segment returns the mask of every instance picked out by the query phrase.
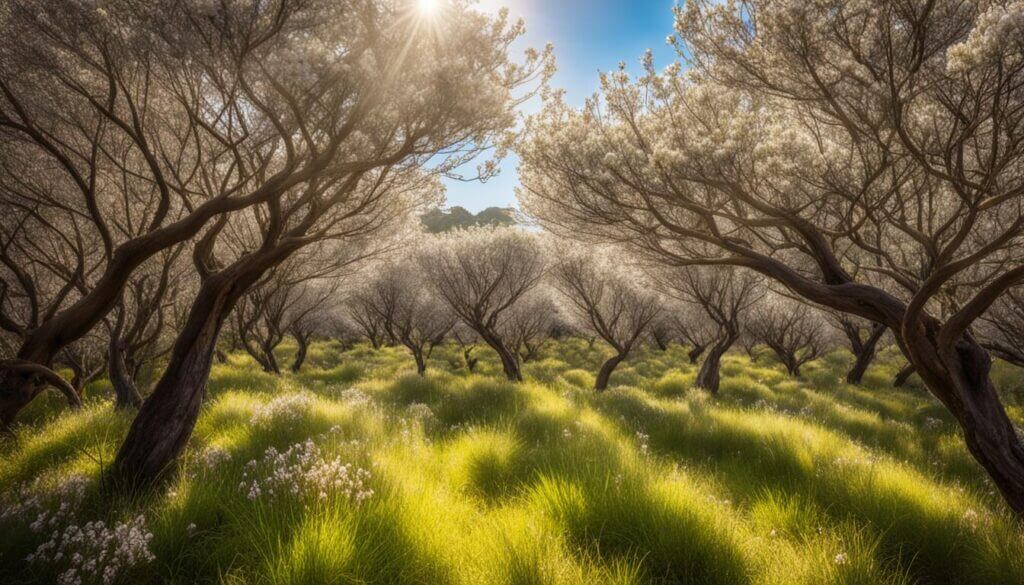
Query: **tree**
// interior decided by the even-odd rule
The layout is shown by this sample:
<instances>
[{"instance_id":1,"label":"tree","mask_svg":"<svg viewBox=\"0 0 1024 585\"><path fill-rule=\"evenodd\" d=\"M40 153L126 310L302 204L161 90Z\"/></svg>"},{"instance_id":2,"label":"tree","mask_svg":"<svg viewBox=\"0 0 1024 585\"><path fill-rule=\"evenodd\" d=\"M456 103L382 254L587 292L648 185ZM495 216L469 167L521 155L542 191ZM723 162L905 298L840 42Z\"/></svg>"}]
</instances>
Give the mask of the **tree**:
<instances>
[{"instance_id":1,"label":"tree","mask_svg":"<svg viewBox=\"0 0 1024 585\"><path fill-rule=\"evenodd\" d=\"M694 307L701 312L703 318L713 324L716 329L712 336L713 345L705 358L695 380L695 386L717 395L720 382L720 360L741 336L744 315L749 307L760 299L761 293L757 284L757 279L751 272L728 267L704 267L694 266L658 271L653 271L654 277L663 291L684 303L683 311L691 311Z\"/></svg>"},{"instance_id":2,"label":"tree","mask_svg":"<svg viewBox=\"0 0 1024 585\"><path fill-rule=\"evenodd\" d=\"M218 4L215 19L175 6L175 34L217 40L211 58L201 46L186 46L179 52L202 64L228 47L254 53L253 66L236 67L237 59L212 62L210 75L243 93L239 113L265 115L267 139L256 160L277 161L289 172L298 164L301 171L282 186L276 175L267 180L275 189L258 205L219 218L197 239L192 256L201 284L162 378L144 403L115 459L112 476L138 486L150 485L170 469L186 445L199 412L216 342L224 320L240 299L272 269L303 250L320 247L350 265L392 250L410 230L406 226L439 194L438 176L449 173L496 144L515 122L514 108L531 94L515 95L519 89L532 87L548 73L546 54L529 51L524 64L511 61L507 49L522 31L501 18L494 19L460 2L445 3L446 14L427 17L406 1L282 0ZM247 166L244 157L230 159Z\"/></svg>"},{"instance_id":3,"label":"tree","mask_svg":"<svg viewBox=\"0 0 1024 585\"><path fill-rule=\"evenodd\" d=\"M281 44L299 32L300 2L283 0L260 6L271 19L251 19L245 2L229 7L194 1L151 3L116 0L102 5L16 0L5 7L0 46L0 131L3 135L3 207L20 228L9 233L24 242L46 241L55 254L16 257L14 265L62 265L56 274L67 283L40 296L38 283L18 280L48 310L32 314L17 350L17 360L34 364L31 371L44 371L62 348L85 335L119 305L124 287L137 269L162 252L194 238L217 217L266 202L306 181L337 156L333 149L284 148L299 126L280 101L273 108L267 70L283 68ZM42 388L5 367L0 393L0 422L9 424ZM315 90L303 99L316 100L329 97Z\"/></svg>"},{"instance_id":4,"label":"tree","mask_svg":"<svg viewBox=\"0 0 1024 585\"><path fill-rule=\"evenodd\" d=\"M717 333L715 324L699 312L690 310L680 307L676 310L671 312L668 318L681 341L690 347L687 356L690 364L696 364L709 345L713 344Z\"/></svg>"},{"instance_id":5,"label":"tree","mask_svg":"<svg viewBox=\"0 0 1024 585\"><path fill-rule=\"evenodd\" d=\"M542 250L534 235L512 228L479 228L438 236L418 258L422 273L437 294L463 322L497 353L502 363L504 373L510 381L522 381L519 358L501 328L504 319L511 308L538 285L543 275L545 268Z\"/></svg>"},{"instance_id":6,"label":"tree","mask_svg":"<svg viewBox=\"0 0 1024 585\"><path fill-rule=\"evenodd\" d=\"M759 356L758 348L760 343L758 339L751 334L746 328L744 328L737 342L741 347L752 363L756 363Z\"/></svg>"},{"instance_id":7,"label":"tree","mask_svg":"<svg viewBox=\"0 0 1024 585\"><path fill-rule=\"evenodd\" d=\"M756 305L748 322L747 327L751 335L772 350L791 376L799 377L801 368L806 363L820 356L826 348L829 341L824 320L819 312L799 302L773 294Z\"/></svg>"},{"instance_id":8,"label":"tree","mask_svg":"<svg viewBox=\"0 0 1024 585\"><path fill-rule=\"evenodd\" d=\"M843 333L854 356L854 363L846 376L846 382L850 384L859 384L868 367L874 359L878 344L882 339L887 330L884 325L867 321L847 314L833 312L829 312L828 315L834 326Z\"/></svg>"},{"instance_id":9,"label":"tree","mask_svg":"<svg viewBox=\"0 0 1024 585\"><path fill-rule=\"evenodd\" d=\"M386 333L383 319L374 306L374 301L369 287L353 292L345 304L347 315L360 333L371 343L372 348L376 350L380 348Z\"/></svg>"},{"instance_id":10,"label":"tree","mask_svg":"<svg viewBox=\"0 0 1024 585\"><path fill-rule=\"evenodd\" d=\"M649 58L645 75L633 81L624 71L602 76L602 94L575 111L553 93L543 111L528 123L527 137L520 149L523 208L550 229L592 239L631 243L635 252L667 264L735 265L756 271L810 302L885 325L927 388L956 418L972 456L983 466L1015 513L1024 514L1024 446L990 378L991 358L970 328L1008 289L1024 281L1024 172L1024 57L1014 27L989 26L1009 13L1005 4L915 0L803 3L753 0L731 3L691 0L677 10L675 43L691 68L684 77L678 64L659 74ZM957 311L943 318L938 311L944 286L959 279L971 270L971 292Z\"/></svg>"},{"instance_id":11,"label":"tree","mask_svg":"<svg viewBox=\"0 0 1024 585\"><path fill-rule=\"evenodd\" d=\"M305 358L310 338L316 330L315 323L309 321L309 316L314 315L332 299L339 285L341 275L350 263L348 257L328 255L320 257L309 254L300 254L268 271L264 278L239 300L232 314L234 318L234 332L243 348L267 373L280 374L281 369L274 352L287 334L293 334L298 345L296 357L292 370L297 372Z\"/></svg>"},{"instance_id":12,"label":"tree","mask_svg":"<svg viewBox=\"0 0 1024 585\"><path fill-rule=\"evenodd\" d=\"M648 290L644 290L642 281L637 273L629 270L623 259L611 250L588 252L578 250L573 252L562 252L563 258L555 263L551 269L553 285L565 298L569 313L580 327L598 336L615 350L615 354L604 362L596 378L595 391L605 391L616 367L627 358L634 346L658 317L661 310L657 296Z\"/></svg>"},{"instance_id":13,"label":"tree","mask_svg":"<svg viewBox=\"0 0 1024 585\"><path fill-rule=\"evenodd\" d=\"M436 345L440 344L457 321L457 317L422 286L423 277L411 262L392 264L380 272L367 288L366 298L377 313L390 338L406 347L413 354L418 374L424 375L427 368L427 361Z\"/></svg>"},{"instance_id":14,"label":"tree","mask_svg":"<svg viewBox=\"0 0 1024 585\"><path fill-rule=\"evenodd\" d=\"M661 351L667 351L669 345L676 337L676 332L672 325L672 320L668 319L663 316L651 324L649 333L650 341ZM666 306L665 312L672 312Z\"/></svg>"},{"instance_id":15,"label":"tree","mask_svg":"<svg viewBox=\"0 0 1024 585\"><path fill-rule=\"evenodd\" d=\"M503 339L507 339L509 348L525 363L535 359L542 348L551 339L558 320L558 312L549 292L542 287L535 290L510 308L506 314L500 327Z\"/></svg>"},{"instance_id":16,"label":"tree","mask_svg":"<svg viewBox=\"0 0 1024 585\"><path fill-rule=\"evenodd\" d=\"M297 350L290 368L293 373L298 373L304 364L307 357L309 348L315 337L329 331L344 345L350 341L350 332L345 329L340 329L337 324L331 323L331 314L330 307L334 300L335 290L329 288L325 290L313 290L304 295L294 308L289 320L288 333L296 340Z\"/></svg>"}]
</instances>

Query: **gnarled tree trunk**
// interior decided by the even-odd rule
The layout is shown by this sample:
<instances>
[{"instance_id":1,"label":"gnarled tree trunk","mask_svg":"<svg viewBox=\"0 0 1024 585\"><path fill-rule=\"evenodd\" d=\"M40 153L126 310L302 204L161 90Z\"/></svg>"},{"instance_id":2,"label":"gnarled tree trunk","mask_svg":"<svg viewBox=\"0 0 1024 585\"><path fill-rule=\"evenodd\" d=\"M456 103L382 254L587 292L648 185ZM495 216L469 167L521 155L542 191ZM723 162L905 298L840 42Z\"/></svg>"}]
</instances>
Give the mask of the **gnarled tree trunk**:
<instances>
[{"instance_id":1,"label":"gnarled tree trunk","mask_svg":"<svg viewBox=\"0 0 1024 585\"><path fill-rule=\"evenodd\" d=\"M297 351L291 368L292 373L298 373L303 365L308 353L309 339L304 336L296 336L296 340L298 345Z\"/></svg>"},{"instance_id":2,"label":"gnarled tree trunk","mask_svg":"<svg viewBox=\"0 0 1024 585\"><path fill-rule=\"evenodd\" d=\"M886 326L879 324L874 324L867 338L861 341L859 329L855 328L851 331L844 326L844 331L851 343L851 348L855 357L855 362L847 374L846 381L850 384L859 384L862 380L864 374L875 357L877 345L886 331Z\"/></svg>"},{"instance_id":3,"label":"gnarled tree trunk","mask_svg":"<svg viewBox=\"0 0 1024 585\"><path fill-rule=\"evenodd\" d=\"M720 387L720 365L721 359L733 345L738 337L735 333L729 333L723 339L716 343L708 353L699 371L694 384L696 387L704 389L708 391L713 395L717 395Z\"/></svg>"},{"instance_id":4,"label":"gnarled tree trunk","mask_svg":"<svg viewBox=\"0 0 1024 585\"><path fill-rule=\"evenodd\" d=\"M167 367L151 394L143 403L116 457L111 472L114 479L131 487L140 487L153 484L174 467L174 463L185 447L194 427L203 399L218 337L226 317L239 299L264 270L263 265L236 265L205 278L194 301L185 324L176 341Z\"/></svg>"},{"instance_id":5,"label":"gnarled tree trunk","mask_svg":"<svg viewBox=\"0 0 1024 585\"><path fill-rule=\"evenodd\" d=\"M605 391L610 381L610 377L618 365L625 359L626 355L623 353L619 353L605 361L599 371L595 381L595 390L599 392Z\"/></svg>"},{"instance_id":6,"label":"gnarled tree trunk","mask_svg":"<svg viewBox=\"0 0 1024 585\"><path fill-rule=\"evenodd\" d=\"M991 358L987 351L967 333L957 341L953 349L947 352L938 351L932 343L932 334L925 334L912 338L905 348L922 380L959 422L968 448L974 457L985 469L1011 508L1019 516L1024 514L1024 450L1019 433L1007 415L995 387L990 380Z\"/></svg>"}]
</instances>

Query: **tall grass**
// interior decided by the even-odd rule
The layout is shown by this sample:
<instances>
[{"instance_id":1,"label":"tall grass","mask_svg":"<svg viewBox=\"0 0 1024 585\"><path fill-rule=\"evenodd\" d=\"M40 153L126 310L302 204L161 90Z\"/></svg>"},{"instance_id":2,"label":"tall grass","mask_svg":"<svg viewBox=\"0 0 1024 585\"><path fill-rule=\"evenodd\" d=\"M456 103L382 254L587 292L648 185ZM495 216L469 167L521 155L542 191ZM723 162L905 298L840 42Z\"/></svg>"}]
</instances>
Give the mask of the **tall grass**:
<instances>
[{"instance_id":1,"label":"tall grass","mask_svg":"<svg viewBox=\"0 0 1024 585\"><path fill-rule=\"evenodd\" d=\"M44 564L24 560L51 537L52 529L33 530L32 521L59 508L58 487L72 475L86 478L67 524L102 520L109 525L143 514L154 560L136 563L117 574L115 582L236 583L455 583L560 584L607 583L805 584L1024 583L1024 536L956 435L956 428L938 405L917 387L895 390L886 383L900 366L897 356L884 355L861 388L841 382L849 357L834 353L808 367L803 380L792 380L768 359L725 358L719 397L691 388L695 371L681 347L640 351L621 367L605 394L590 390L605 351L580 340L565 340L525 367L526 383L502 382L497 358L483 349L477 374L466 372L456 347L437 348L426 377L414 375L411 358L400 349L313 345L306 370L278 378L258 372L248 358L237 354L214 369L204 409L178 475L154 493L132 498L100 492L98 478L113 456L131 418L109 406L109 389L98 383L82 412L63 412L57 402L40 403L24 425L0 444L0 574L4 583L51 582L59 578L67 559ZM262 461L308 439L317 447L310 466L333 462L364 471L369 498L355 500L341 488L289 489L257 476ZM27 494L41 496L29 511L3 514ZM997 380L1013 389L1022 376L1000 365ZM265 482L258 498L249 489L254 477ZM1011 413L1019 419L1019 403L1010 391Z\"/></svg>"}]
</instances>

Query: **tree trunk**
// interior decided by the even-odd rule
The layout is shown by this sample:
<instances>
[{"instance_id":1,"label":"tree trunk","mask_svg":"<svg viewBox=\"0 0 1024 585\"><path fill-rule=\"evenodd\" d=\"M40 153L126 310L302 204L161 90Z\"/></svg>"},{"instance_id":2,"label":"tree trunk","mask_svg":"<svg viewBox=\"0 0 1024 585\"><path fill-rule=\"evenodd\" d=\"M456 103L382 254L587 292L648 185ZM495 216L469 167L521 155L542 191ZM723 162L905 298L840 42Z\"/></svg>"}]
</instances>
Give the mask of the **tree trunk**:
<instances>
[{"instance_id":1,"label":"tree trunk","mask_svg":"<svg viewBox=\"0 0 1024 585\"><path fill-rule=\"evenodd\" d=\"M125 359L125 342L115 332L111 336L108 348L108 373L115 392L115 407L119 409L138 409L143 401L131 375Z\"/></svg>"},{"instance_id":2,"label":"tree trunk","mask_svg":"<svg viewBox=\"0 0 1024 585\"><path fill-rule=\"evenodd\" d=\"M596 378L595 385L595 390L602 393L607 387L610 381L610 377L616 368L625 358L627 354L619 353L607 360L600 369Z\"/></svg>"},{"instance_id":3,"label":"tree trunk","mask_svg":"<svg viewBox=\"0 0 1024 585\"><path fill-rule=\"evenodd\" d=\"M191 308L186 323L174 345L168 365L149 398L145 400L118 453L111 471L115 480L126 483L128 487L142 487L153 484L172 468L175 461L185 448L198 416L204 395L218 336L225 318L248 287L238 284L240 276L220 273L209 277L203 284Z\"/></svg>"},{"instance_id":4,"label":"tree trunk","mask_svg":"<svg viewBox=\"0 0 1024 585\"><path fill-rule=\"evenodd\" d=\"M294 373L298 373L301 369L307 356L309 343L308 339L298 336L296 338L298 346L295 358L291 367L291 371Z\"/></svg>"},{"instance_id":5,"label":"tree trunk","mask_svg":"<svg viewBox=\"0 0 1024 585\"><path fill-rule=\"evenodd\" d=\"M664 352L668 350L668 345L665 340L659 337L654 337L656 345L660 351Z\"/></svg>"},{"instance_id":6,"label":"tree trunk","mask_svg":"<svg viewBox=\"0 0 1024 585\"><path fill-rule=\"evenodd\" d=\"M503 371L509 381L519 382L523 381L520 366L518 360L515 355L506 348L499 342L498 347L494 347L502 361Z\"/></svg>"},{"instance_id":7,"label":"tree trunk","mask_svg":"<svg viewBox=\"0 0 1024 585\"><path fill-rule=\"evenodd\" d=\"M226 353L219 348L215 350L215 358L217 362L222 364L227 362L228 357Z\"/></svg>"},{"instance_id":8,"label":"tree trunk","mask_svg":"<svg viewBox=\"0 0 1024 585\"><path fill-rule=\"evenodd\" d=\"M688 358L691 364L696 364L702 354L705 350L705 346L694 346L688 353Z\"/></svg>"},{"instance_id":9,"label":"tree trunk","mask_svg":"<svg viewBox=\"0 0 1024 585\"><path fill-rule=\"evenodd\" d=\"M874 324L872 329L866 340L862 342L859 338L859 329L856 334L856 343L851 335L851 347L855 356L855 361L851 370L847 373L846 380L847 384L860 384L867 369L875 357L877 345L886 331L886 327L879 324Z\"/></svg>"},{"instance_id":10,"label":"tree trunk","mask_svg":"<svg viewBox=\"0 0 1024 585\"><path fill-rule=\"evenodd\" d=\"M263 357L262 360L264 371L277 375L282 374L274 352L274 348L264 344L261 348L261 352Z\"/></svg>"},{"instance_id":11,"label":"tree trunk","mask_svg":"<svg viewBox=\"0 0 1024 585\"><path fill-rule=\"evenodd\" d=\"M736 336L730 335L714 345L706 357L699 371L695 381L694 386L708 391L713 395L717 395L720 387L720 365L721 359L731 347L736 340Z\"/></svg>"},{"instance_id":12,"label":"tree trunk","mask_svg":"<svg viewBox=\"0 0 1024 585\"><path fill-rule=\"evenodd\" d=\"M855 354L855 361L852 367L848 372L846 376L846 383L854 385L860 384L867 369L873 360L875 352L873 348L870 352L863 351Z\"/></svg>"},{"instance_id":13,"label":"tree trunk","mask_svg":"<svg viewBox=\"0 0 1024 585\"><path fill-rule=\"evenodd\" d=\"M916 368L912 364L908 364L896 374L893 383L894 387L901 387L907 382L911 375L915 374Z\"/></svg>"},{"instance_id":14,"label":"tree trunk","mask_svg":"<svg viewBox=\"0 0 1024 585\"><path fill-rule=\"evenodd\" d=\"M417 372L420 376L424 376L427 369L427 365L422 350L410 348L413 354L417 368Z\"/></svg>"},{"instance_id":15,"label":"tree trunk","mask_svg":"<svg viewBox=\"0 0 1024 585\"><path fill-rule=\"evenodd\" d=\"M984 467L1010 507L1019 516L1024 516L1024 446L1018 433L1005 411L996 389L990 379L991 357L969 334L958 340L953 349L947 352L938 351L932 344L931 335L924 335L907 345L908 358L914 362L918 374L931 391L958 420L969 450L977 461Z\"/></svg>"}]
</instances>

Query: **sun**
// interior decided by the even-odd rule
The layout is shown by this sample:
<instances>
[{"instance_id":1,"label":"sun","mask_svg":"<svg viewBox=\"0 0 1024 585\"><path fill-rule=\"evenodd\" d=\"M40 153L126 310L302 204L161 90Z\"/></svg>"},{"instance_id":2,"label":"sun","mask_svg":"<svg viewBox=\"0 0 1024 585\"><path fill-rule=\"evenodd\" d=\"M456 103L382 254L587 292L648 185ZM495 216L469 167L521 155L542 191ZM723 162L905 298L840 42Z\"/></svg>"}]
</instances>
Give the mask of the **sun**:
<instances>
[{"instance_id":1,"label":"sun","mask_svg":"<svg viewBox=\"0 0 1024 585\"><path fill-rule=\"evenodd\" d=\"M430 15L436 13L439 4L439 0L417 0L417 7L420 13L426 15Z\"/></svg>"}]
</instances>

